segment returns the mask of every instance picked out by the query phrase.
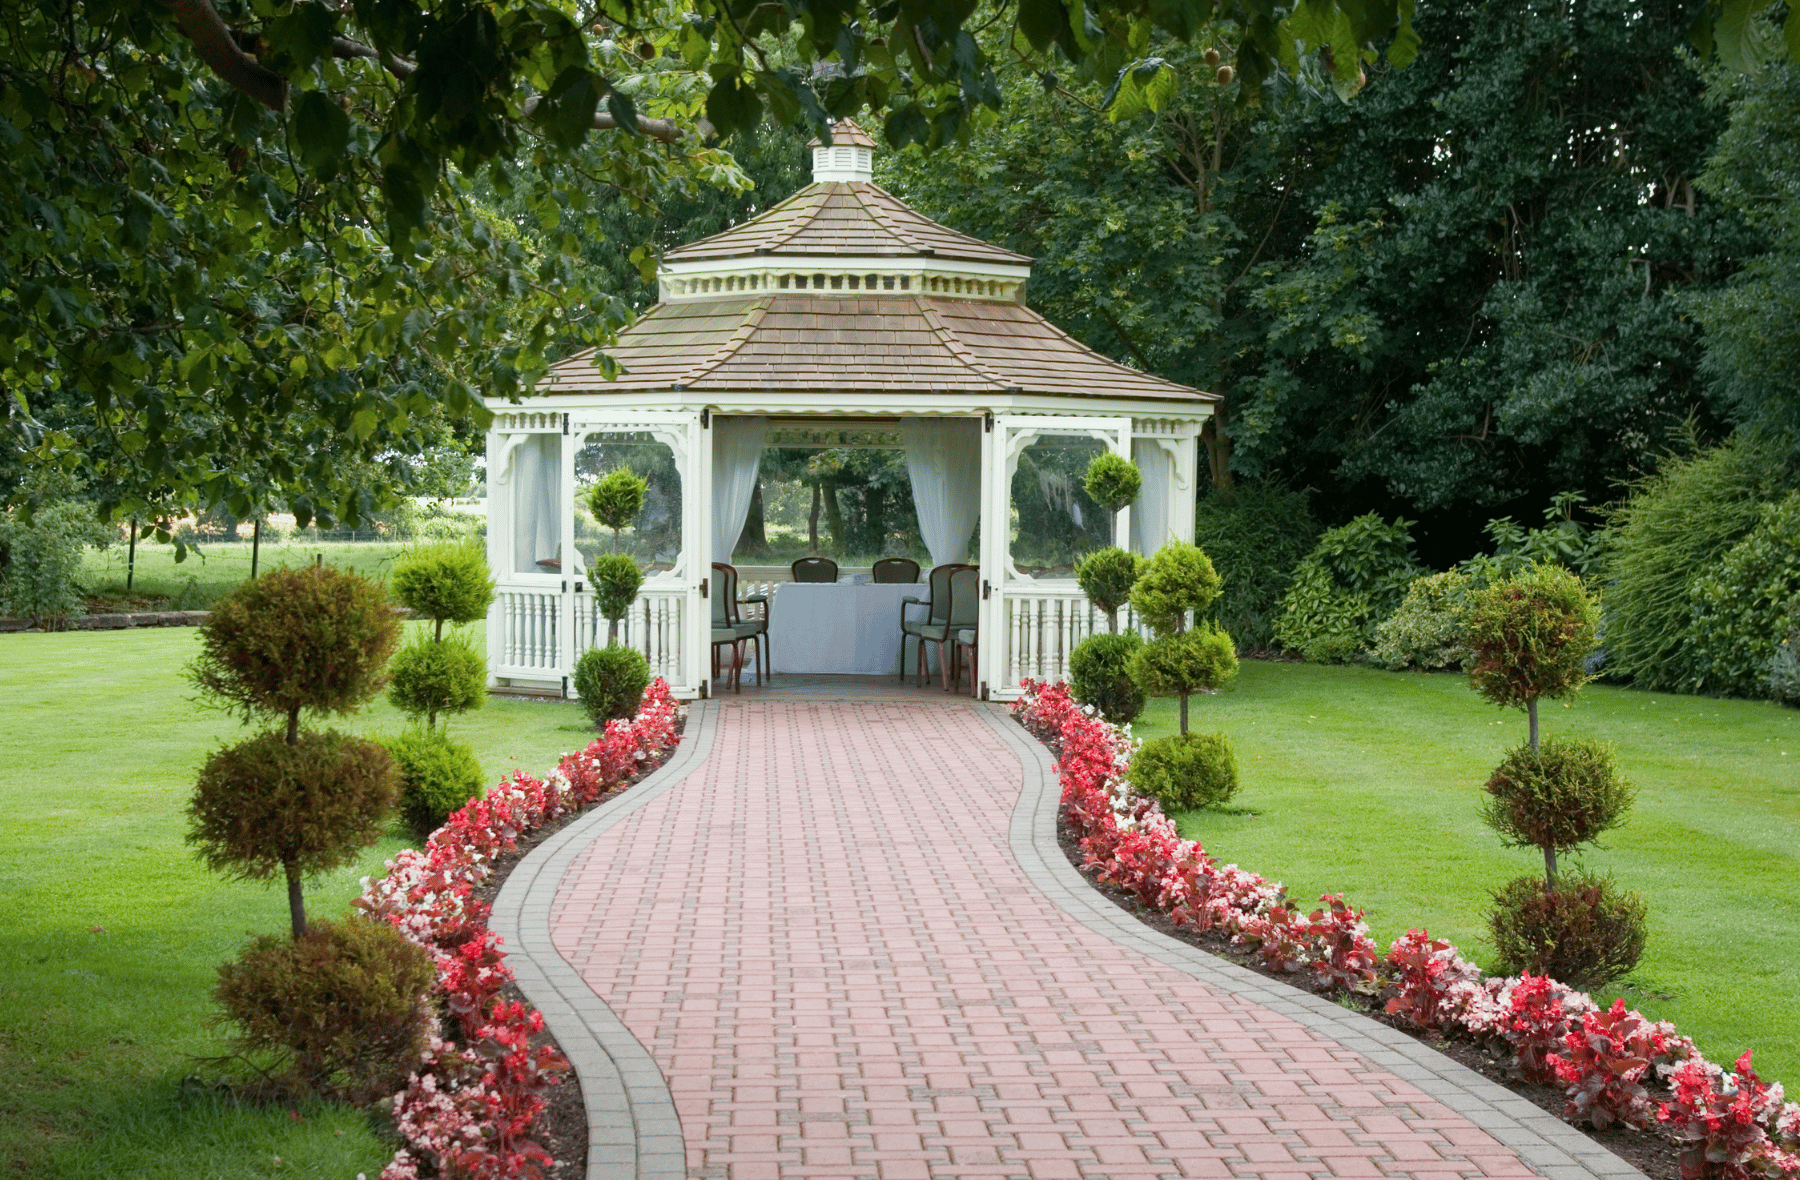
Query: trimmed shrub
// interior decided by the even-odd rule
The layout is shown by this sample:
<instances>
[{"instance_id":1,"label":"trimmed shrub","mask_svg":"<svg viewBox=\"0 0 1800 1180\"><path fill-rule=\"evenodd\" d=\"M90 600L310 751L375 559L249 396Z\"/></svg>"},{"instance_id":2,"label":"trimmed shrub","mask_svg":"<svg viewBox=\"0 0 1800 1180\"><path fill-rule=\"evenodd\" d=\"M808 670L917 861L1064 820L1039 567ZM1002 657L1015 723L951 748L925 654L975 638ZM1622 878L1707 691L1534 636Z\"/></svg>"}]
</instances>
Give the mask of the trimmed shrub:
<instances>
[{"instance_id":1,"label":"trimmed shrub","mask_svg":"<svg viewBox=\"0 0 1800 1180\"><path fill-rule=\"evenodd\" d=\"M1370 658L1375 665L1397 671L1406 669L1437 670L1459 668L1473 659L1466 636L1470 607L1469 576L1458 569L1414 579L1400 607L1376 628L1376 642Z\"/></svg>"},{"instance_id":2,"label":"trimmed shrub","mask_svg":"<svg viewBox=\"0 0 1800 1180\"><path fill-rule=\"evenodd\" d=\"M1412 552L1411 523L1400 517L1390 524L1371 512L1322 534L1312 551L1296 567L1276 623L1275 639L1314 662L1345 660L1374 646L1376 625L1398 609L1413 579L1425 573Z\"/></svg>"},{"instance_id":3,"label":"trimmed shrub","mask_svg":"<svg viewBox=\"0 0 1800 1180\"><path fill-rule=\"evenodd\" d=\"M1079 644L1070 655L1069 667L1071 692L1078 701L1095 709L1107 720L1116 724L1129 724L1140 715L1146 702L1146 694L1133 678L1131 670L1132 658L1145 646L1139 634L1128 632L1112 634L1093 634Z\"/></svg>"},{"instance_id":4,"label":"trimmed shrub","mask_svg":"<svg viewBox=\"0 0 1800 1180\"><path fill-rule=\"evenodd\" d=\"M1629 499L1609 514L1606 569L1607 602L1607 666L1610 674L1631 679L1640 688L1678 691L1698 679L1697 652L1691 648L1689 583L1698 572L1715 570L1727 552L1760 523L1761 505L1793 486L1793 458L1783 448L1737 435L1721 446L1686 457L1667 457L1657 473L1632 484Z\"/></svg>"},{"instance_id":5,"label":"trimmed shrub","mask_svg":"<svg viewBox=\"0 0 1800 1180\"><path fill-rule=\"evenodd\" d=\"M401 1090L432 1027L433 1014L426 998L437 977L431 954L381 919L350 917L340 921L316 920L302 937L289 941L262 935L248 942L235 961L221 965L214 996L242 1033L234 1041L239 1052L279 1054L293 1082L324 1094L366 1102Z\"/></svg>"},{"instance_id":6,"label":"trimmed shrub","mask_svg":"<svg viewBox=\"0 0 1800 1180\"><path fill-rule=\"evenodd\" d=\"M1197 504L1194 540L1212 561L1221 581L1221 592L1212 616L1231 634L1239 649L1270 647L1275 641L1275 624L1282 598L1293 579L1295 567L1314 547L1320 530L1304 494L1265 484L1248 484L1225 489L1216 488Z\"/></svg>"},{"instance_id":7,"label":"trimmed shrub","mask_svg":"<svg viewBox=\"0 0 1800 1180\"><path fill-rule=\"evenodd\" d=\"M609 719L630 719L652 677L648 662L642 654L631 648L620 646L609 646L602 648L590 648L578 660L573 678L582 706L596 725L602 725Z\"/></svg>"},{"instance_id":8,"label":"trimmed shrub","mask_svg":"<svg viewBox=\"0 0 1800 1180\"><path fill-rule=\"evenodd\" d=\"M1597 647L1599 608L1575 575L1558 565L1536 565L1473 594L1467 637L1474 658L1469 671L1471 686L1495 705L1527 709L1533 745L1538 737L1537 701L1574 695L1590 678L1586 670L1587 659Z\"/></svg>"},{"instance_id":9,"label":"trimmed shrub","mask_svg":"<svg viewBox=\"0 0 1800 1180\"><path fill-rule=\"evenodd\" d=\"M1156 800L1166 814L1224 804L1235 795L1239 787L1237 766L1231 742L1224 733L1187 733L1167 736L1146 742L1132 759L1128 777L1135 792Z\"/></svg>"},{"instance_id":10,"label":"trimmed shrub","mask_svg":"<svg viewBox=\"0 0 1800 1180\"><path fill-rule=\"evenodd\" d=\"M301 733L293 745L273 731L212 753L203 765L188 810L191 822L187 838L212 870L240 879L264 880L282 868L293 880L353 863L362 849L379 841L398 798L399 783L389 754L379 743L329 731Z\"/></svg>"},{"instance_id":11,"label":"trimmed shrub","mask_svg":"<svg viewBox=\"0 0 1800 1180\"><path fill-rule=\"evenodd\" d=\"M215 603L207 621L198 628L202 651L188 671L201 691L249 720L260 714L285 717L292 735L301 712L348 715L386 684L386 665L399 640L400 622L383 588L371 579L327 566L274 570L239 585Z\"/></svg>"},{"instance_id":12,"label":"trimmed shrub","mask_svg":"<svg viewBox=\"0 0 1800 1180\"><path fill-rule=\"evenodd\" d=\"M1147 562L1129 592L1129 602L1144 623L1158 633L1177 631L1186 628L1189 614L1203 614L1220 594L1220 580L1210 560L1198 546L1175 540L1160 548Z\"/></svg>"},{"instance_id":13,"label":"trimmed shrub","mask_svg":"<svg viewBox=\"0 0 1800 1180\"><path fill-rule=\"evenodd\" d=\"M1571 987L1583 990L1597 990L1630 971L1639 962L1645 945L1647 925L1645 904L1637 894L1618 889L1609 878L1571 872L1552 890L1538 876L1517 877L1495 893L1492 927L1499 969L1507 974L1547 975Z\"/></svg>"},{"instance_id":14,"label":"trimmed shrub","mask_svg":"<svg viewBox=\"0 0 1800 1180\"><path fill-rule=\"evenodd\" d=\"M1147 563L1142 557L1117 547L1108 547L1089 553L1077 562L1075 572L1077 583L1093 605L1108 615L1109 630L1117 632L1117 612L1126 605L1135 585L1146 569Z\"/></svg>"},{"instance_id":15,"label":"trimmed shrub","mask_svg":"<svg viewBox=\"0 0 1800 1180\"><path fill-rule=\"evenodd\" d=\"M1694 679L1683 687L1694 692L1758 697L1769 691L1764 678L1778 650L1800 620L1800 492L1777 503L1764 505L1757 526L1727 552L1715 571L1700 573L1689 585L1690 620L1686 651Z\"/></svg>"},{"instance_id":16,"label":"trimmed shrub","mask_svg":"<svg viewBox=\"0 0 1800 1180\"><path fill-rule=\"evenodd\" d=\"M615 549L620 541L622 530L632 524L644 508L648 489L648 481L627 467L619 467L610 471L589 489L587 500L589 510L599 524L614 531Z\"/></svg>"},{"instance_id":17,"label":"trimmed shrub","mask_svg":"<svg viewBox=\"0 0 1800 1180\"><path fill-rule=\"evenodd\" d=\"M454 714L481 708L486 702L486 662L468 635L455 633L446 639L436 640L419 633L395 655L390 666L391 682L388 699L403 712L426 719L429 726L434 726L439 712Z\"/></svg>"},{"instance_id":18,"label":"trimmed shrub","mask_svg":"<svg viewBox=\"0 0 1800 1180\"><path fill-rule=\"evenodd\" d=\"M1215 690L1229 683L1238 673L1239 663L1229 635L1214 624L1207 622L1192 630L1160 636L1141 647L1132 657L1132 676L1149 696L1169 697Z\"/></svg>"},{"instance_id":19,"label":"trimmed shrub","mask_svg":"<svg viewBox=\"0 0 1800 1180\"><path fill-rule=\"evenodd\" d=\"M40 506L28 522L16 511L0 512L0 616L24 618L41 627L54 628L66 619L86 614L83 591L78 582L83 549L116 540L116 532L97 521L93 505L82 501L61 501Z\"/></svg>"},{"instance_id":20,"label":"trimmed shrub","mask_svg":"<svg viewBox=\"0 0 1800 1180\"><path fill-rule=\"evenodd\" d=\"M608 639L616 639L616 624L630 609L637 598L643 582L643 575L632 556L621 553L597 556L589 565L588 572L596 598L596 610L612 624Z\"/></svg>"},{"instance_id":21,"label":"trimmed shrub","mask_svg":"<svg viewBox=\"0 0 1800 1180\"><path fill-rule=\"evenodd\" d=\"M471 745L453 740L440 730L430 729L411 731L384 743L395 764L400 780L400 812L414 833L422 837L441 827L451 813L484 795L484 773Z\"/></svg>"},{"instance_id":22,"label":"trimmed shrub","mask_svg":"<svg viewBox=\"0 0 1800 1180\"><path fill-rule=\"evenodd\" d=\"M390 587L395 602L436 622L440 637L444 623L463 624L485 619L497 585L491 576L482 546L471 541L417 546L403 553L397 560L390 575Z\"/></svg>"},{"instance_id":23,"label":"trimmed shrub","mask_svg":"<svg viewBox=\"0 0 1800 1180\"><path fill-rule=\"evenodd\" d=\"M1109 513L1114 514L1137 499L1141 491L1142 475L1136 464L1123 456L1107 451L1093 457L1087 468L1083 480L1083 489L1092 501Z\"/></svg>"},{"instance_id":24,"label":"trimmed shrub","mask_svg":"<svg viewBox=\"0 0 1800 1180\"><path fill-rule=\"evenodd\" d=\"M1547 866L1554 866L1554 855L1568 853L1619 825L1635 801L1635 789L1618 771L1612 745L1590 739L1550 737L1536 751L1528 744L1511 749L1485 785L1489 796L1481 816L1509 847L1535 847L1547 851Z\"/></svg>"}]
</instances>

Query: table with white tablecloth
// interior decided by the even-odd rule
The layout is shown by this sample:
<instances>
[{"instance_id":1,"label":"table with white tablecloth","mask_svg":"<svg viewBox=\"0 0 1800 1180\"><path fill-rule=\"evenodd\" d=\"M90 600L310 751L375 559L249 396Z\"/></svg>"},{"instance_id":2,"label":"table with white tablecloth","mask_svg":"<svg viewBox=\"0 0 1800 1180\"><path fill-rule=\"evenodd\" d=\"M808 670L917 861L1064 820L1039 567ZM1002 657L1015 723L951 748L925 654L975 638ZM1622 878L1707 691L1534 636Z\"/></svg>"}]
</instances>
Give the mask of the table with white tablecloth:
<instances>
[{"instance_id":1,"label":"table with white tablecloth","mask_svg":"<svg viewBox=\"0 0 1800 1180\"><path fill-rule=\"evenodd\" d=\"M907 597L927 598L931 589L925 583L812 583L791 582L776 584L771 608L769 633L773 672L880 675L896 675L902 600ZM923 618L925 607L910 608L909 618Z\"/></svg>"}]
</instances>

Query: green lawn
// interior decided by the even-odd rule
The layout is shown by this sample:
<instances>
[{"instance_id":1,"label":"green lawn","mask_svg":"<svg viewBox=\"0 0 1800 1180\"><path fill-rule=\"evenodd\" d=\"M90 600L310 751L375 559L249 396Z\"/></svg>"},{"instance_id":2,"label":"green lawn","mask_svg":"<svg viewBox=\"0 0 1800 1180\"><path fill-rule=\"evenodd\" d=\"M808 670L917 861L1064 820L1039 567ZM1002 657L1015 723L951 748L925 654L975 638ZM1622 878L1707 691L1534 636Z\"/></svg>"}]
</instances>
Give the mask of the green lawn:
<instances>
[{"instance_id":1,"label":"green lawn","mask_svg":"<svg viewBox=\"0 0 1800 1180\"><path fill-rule=\"evenodd\" d=\"M248 541L204 545L178 564L174 559L174 546L140 542L137 547L132 585L133 596L168 598L165 609L203 609L249 576L252 546ZM377 577L385 577L395 557L409 546L398 542L303 542L288 544L263 544L258 555L258 570L310 564L322 553L327 564ZM104 550L86 549L79 580L88 593L122 597L127 579L128 547L122 544Z\"/></svg>"},{"instance_id":2,"label":"green lawn","mask_svg":"<svg viewBox=\"0 0 1800 1180\"><path fill-rule=\"evenodd\" d=\"M358 1110L326 1104L291 1110L237 1107L183 1078L215 1079L220 1071L195 1059L223 1052L223 1035L208 1026L214 967L234 954L248 932L286 929L285 892L261 884L229 883L203 869L184 845L185 807L196 767L207 751L244 733L227 715L198 709L179 671L196 651L196 630L174 629L0 636L0 803L13 818L0 829L0 1176L175 1178L317 1176L340 1180L379 1170L390 1151ZM451 728L479 751L490 782L517 766L539 774L586 741L584 716L574 704L493 700ZM310 883L310 912L335 916L402 843L390 838L353 867ZM383 701L343 725L366 733L400 728L399 715Z\"/></svg>"},{"instance_id":3,"label":"green lawn","mask_svg":"<svg viewBox=\"0 0 1800 1180\"><path fill-rule=\"evenodd\" d=\"M1543 864L1535 850L1505 849L1478 817L1481 785L1506 748L1525 740L1524 714L1487 705L1456 675L1395 674L1370 669L1246 661L1234 687L1191 702L1191 728L1227 731L1236 746L1242 786L1231 813L1191 812L1178 817L1183 835L1201 840L1211 854L1284 882L1302 900L1339 890L1363 907L1381 944L1421 924L1481 962L1491 955L1485 910L1492 889ZM1800 1085L1800 770L1800 712L1766 703L1673 696L1591 685L1568 707L1552 702L1541 710L1543 732L1590 735L1617 743L1622 769L1640 790L1628 822L1583 859L1647 898L1652 926L1646 955L1633 975L1609 992L1693 1035L1712 1060L1728 1063L1752 1047L1760 1073ZM1155 701L1133 732L1146 738L1174 730L1174 701Z\"/></svg>"}]
</instances>

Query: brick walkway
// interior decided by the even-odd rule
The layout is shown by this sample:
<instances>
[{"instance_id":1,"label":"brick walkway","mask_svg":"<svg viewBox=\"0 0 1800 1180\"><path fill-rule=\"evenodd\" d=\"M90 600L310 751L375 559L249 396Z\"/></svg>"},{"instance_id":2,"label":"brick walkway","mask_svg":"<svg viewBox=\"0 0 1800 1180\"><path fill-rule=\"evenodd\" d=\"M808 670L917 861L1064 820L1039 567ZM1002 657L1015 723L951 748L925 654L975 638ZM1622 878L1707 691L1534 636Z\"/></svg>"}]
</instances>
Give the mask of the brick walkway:
<instances>
[{"instance_id":1,"label":"brick walkway","mask_svg":"<svg viewBox=\"0 0 1800 1180\"><path fill-rule=\"evenodd\" d=\"M678 1111L689 1176L730 1178L1199 1177L1461 1177L1533 1175L1518 1154L1420 1089L1296 1021L1101 936L1051 903L1018 866L1007 834L1021 779L1020 754L970 705L762 702L719 709L711 752L684 780L609 826L571 865L547 917L556 948L655 1059ZM1540 1166L1552 1178L1593 1172Z\"/></svg>"}]
</instances>

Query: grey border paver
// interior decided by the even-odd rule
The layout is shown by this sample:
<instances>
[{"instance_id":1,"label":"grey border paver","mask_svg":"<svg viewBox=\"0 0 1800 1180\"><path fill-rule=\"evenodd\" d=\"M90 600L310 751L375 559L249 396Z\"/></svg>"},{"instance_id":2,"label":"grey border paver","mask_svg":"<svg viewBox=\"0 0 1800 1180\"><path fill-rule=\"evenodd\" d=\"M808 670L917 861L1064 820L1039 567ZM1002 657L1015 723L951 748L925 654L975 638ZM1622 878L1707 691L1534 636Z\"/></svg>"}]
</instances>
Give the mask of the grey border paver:
<instances>
[{"instance_id":1,"label":"grey border paver","mask_svg":"<svg viewBox=\"0 0 1800 1180\"><path fill-rule=\"evenodd\" d=\"M687 1169L682 1129L668 1086L653 1057L556 949L551 934L552 912L563 878L596 838L688 777L709 755L717 728L717 704L691 701L685 732L669 761L630 790L579 817L522 858L495 898L489 927L502 937L519 988L544 1015L545 1024L572 1064L582 1088L589 1123L587 1180L685 1180Z\"/></svg>"},{"instance_id":2,"label":"grey border paver","mask_svg":"<svg viewBox=\"0 0 1800 1180\"><path fill-rule=\"evenodd\" d=\"M1643 1173L1574 1128L1500 1086L1395 1029L1306 992L1278 984L1258 974L1152 930L1106 899L1067 861L1055 834L1061 789L1049 752L997 705L983 705L979 711L1018 755L1022 768L1022 791L1011 820L1009 844L1022 872L1046 898L1083 926L1199 981L1261 1005L1410 1082L1429 1097L1470 1120L1550 1180L1646 1180Z\"/></svg>"}]
</instances>

